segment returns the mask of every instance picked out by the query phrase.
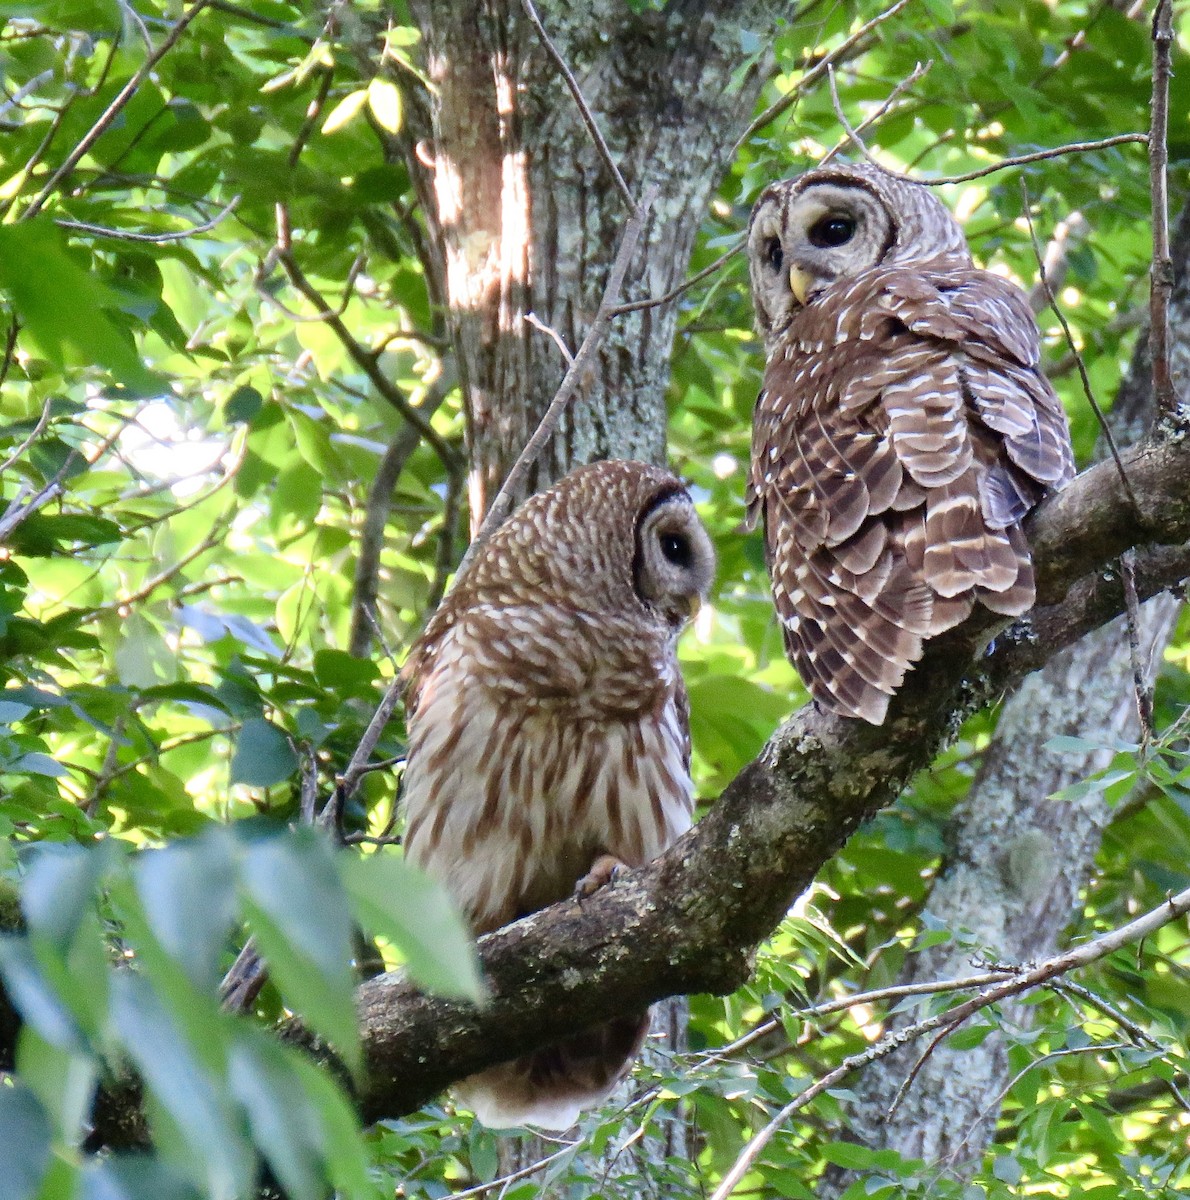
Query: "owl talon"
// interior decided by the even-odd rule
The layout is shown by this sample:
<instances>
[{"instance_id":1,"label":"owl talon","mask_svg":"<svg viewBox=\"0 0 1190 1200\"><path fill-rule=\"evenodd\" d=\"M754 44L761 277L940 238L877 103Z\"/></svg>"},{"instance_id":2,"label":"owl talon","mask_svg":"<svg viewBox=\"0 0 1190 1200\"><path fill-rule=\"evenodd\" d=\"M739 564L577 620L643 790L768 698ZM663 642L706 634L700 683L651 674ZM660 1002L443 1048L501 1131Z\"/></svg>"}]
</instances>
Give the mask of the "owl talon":
<instances>
[{"instance_id":1,"label":"owl talon","mask_svg":"<svg viewBox=\"0 0 1190 1200\"><path fill-rule=\"evenodd\" d=\"M602 888L615 881L628 869L624 863L610 854L604 854L595 860L588 873L577 881L574 893L575 899L580 901L589 897Z\"/></svg>"}]
</instances>

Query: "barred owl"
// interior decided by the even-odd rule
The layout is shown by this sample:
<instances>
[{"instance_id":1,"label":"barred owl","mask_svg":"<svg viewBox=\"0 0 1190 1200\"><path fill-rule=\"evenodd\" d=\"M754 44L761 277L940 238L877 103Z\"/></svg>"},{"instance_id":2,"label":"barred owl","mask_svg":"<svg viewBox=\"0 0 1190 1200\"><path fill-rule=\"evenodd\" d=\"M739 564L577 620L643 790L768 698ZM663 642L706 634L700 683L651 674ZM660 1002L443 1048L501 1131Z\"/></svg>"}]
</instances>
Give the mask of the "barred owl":
<instances>
[{"instance_id":1,"label":"barred owl","mask_svg":"<svg viewBox=\"0 0 1190 1200\"><path fill-rule=\"evenodd\" d=\"M747 503L751 522L763 516L767 558L787 651L819 705L832 712L882 725L889 702L928 640L966 619L976 600L997 614L1020 615L1034 604L1034 574L1021 520L1046 494L1069 481L1075 468L1062 406L1039 368L1039 332L1025 296L1013 283L974 266L959 225L929 190L868 165L831 165L765 188L752 214L747 245L754 304L768 359L755 413Z\"/></svg>"},{"instance_id":2,"label":"barred owl","mask_svg":"<svg viewBox=\"0 0 1190 1200\"><path fill-rule=\"evenodd\" d=\"M675 652L677 638L711 585L714 552L682 483L666 471L640 463L609 460L579 469L523 505L489 540L436 612L407 664L408 753L403 786L406 857L443 882L480 935L604 880L613 861L635 867L658 855L690 826L692 807L687 699ZM457 1089L460 1099L491 1127L531 1124L562 1130L575 1123L579 1110L604 1101L631 1066L648 1028L648 1013L634 1012L568 1037L564 1042L468 1078Z\"/></svg>"}]
</instances>

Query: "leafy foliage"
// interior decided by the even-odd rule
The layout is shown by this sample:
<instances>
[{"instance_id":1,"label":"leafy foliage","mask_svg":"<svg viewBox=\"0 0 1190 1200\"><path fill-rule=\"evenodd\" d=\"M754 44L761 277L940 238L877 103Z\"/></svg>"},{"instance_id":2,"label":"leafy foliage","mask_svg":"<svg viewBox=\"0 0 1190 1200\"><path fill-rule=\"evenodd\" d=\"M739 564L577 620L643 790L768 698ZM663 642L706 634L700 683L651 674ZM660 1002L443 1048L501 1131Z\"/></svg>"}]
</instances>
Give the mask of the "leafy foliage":
<instances>
[{"instance_id":1,"label":"leafy foliage","mask_svg":"<svg viewBox=\"0 0 1190 1200\"><path fill-rule=\"evenodd\" d=\"M357 849L334 853L298 821L307 800L333 794L406 647L458 556L457 476L440 450L461 445L462 407L432 291L427 235L401 151L409 108L423 97L419 30L370 0L332 11L280 0L209 5L151 67L180 13L159 0L20 0L0 27L0 302L0 679L0 826L25 925L0 941L0 975L25 1024L0 1099L7 1193L17 1197L229 1197L248 1193L263 1165L294 1200L325 1194L439 1196L498 1177L496 1138L445 1104L362 1132L341 1083L254 1021L220 1011L216 986L249 927L272 966L256 1017L295 1013L355 1068L352 919L430 989L475 997L479 986L467 939L439 893L382 849L397 797L394 771L369 771L345 797L344 830ZM730 999L694 998L689 1051L640 1076L629 1101L585 1120L579 1152L561 1150L544 1176L561 1195L695 1196L715 1186L754 1129L823 1071L871 1043L884 1014L864 1004L809 1019L799 1009L893 982L907 955L964 931L931 928L925 905L944 854L944 820L966 791L995 720L983 714L902 801L854 837L762 953L755 981ZM847 1197L1174 1196L1190 1188L1184 1113L1178 1099L1190 1010L1184 925L1105 961L1081 980L1091 996L1053 989L1034 998L1031 1029L995 1009L955 1037L1005 1031L1013 1074L996 1140L974 1182L842 1140L845 1091L826 1092L770 1146L737 1193L810 1197L829 1162L861 1171ZM1147 128L1148 28L1109 4L928 1L881 26L837 70L841 107L881 160L929 175L969 173L1010 155ZM740 256L683 297L670 391L670 456L692 483L721 558L719 595L683 646L700 793L709 802L805 694L781 653L758 540L736 534L759 367ZM1142 147L1121 144L944 187L980 260L1028 284L1037 274L1019 180L1043 242L1077 211L1089 232L1072 236L1062 300L1101 404L1115 393L1146 296L1148 179ZM1154 746L1120 746L1113 768L1080 786L1119 802L1074 939L1114 926L1190 882L1190 773L1179 715L1190 693L1186 627L1169 652L1157 699L1167 731ZM703 225L690 272L709 266L737 237L759 188L830 151L842 135L829 88L820 83L739 148ZM792 11L773 45L740 44L741 69L770 49L777 69L761 101L771 105L879 6L864 0ZM145 1082L155 1155L98 1157L84 1143L93 1089L131 1065ZM616 1146L683 1101L697 1132L692 1156L594 1169L589 1152ZM1043 315L1046 354L1085 458L1098 433L1057 321ZM1190 70L1174 74L1171 164L1179 193L1190 161ZM375 539L380 597L365 605L356 571L364 537ZM373 760L399 760L404 734L398 718L381 734ZM410 436L402 406L415 406L441 442ZM920 62L930 64L885 113L881 106ZM507 1198L536 1196L541 1178L508 1184Z\"/></svg>"}]
</instances>

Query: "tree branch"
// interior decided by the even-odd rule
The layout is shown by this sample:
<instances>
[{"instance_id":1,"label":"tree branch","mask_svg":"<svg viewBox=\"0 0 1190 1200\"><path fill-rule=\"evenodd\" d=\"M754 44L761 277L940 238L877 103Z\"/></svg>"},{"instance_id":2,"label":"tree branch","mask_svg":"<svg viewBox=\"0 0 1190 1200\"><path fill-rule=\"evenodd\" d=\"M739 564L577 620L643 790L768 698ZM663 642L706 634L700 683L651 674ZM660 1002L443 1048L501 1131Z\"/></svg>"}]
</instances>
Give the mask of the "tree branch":
<instances>
[{"instance_id":1,"label":"tree branch","mask_svg":"<svg viewBox=\"0 0 1190 1200\"><path fill-rule=\"evenodd\" d=\"M485 937L478 946L491 999L482 1007L426 996L397 972L369 980L356 992L367 1074L357 1096L363 1118L372 1121L413 1112L459 1078L544 1045L620 1011L640 1009L668 996L693 992L729 993L749 978L755 949L781 921L793 899L860 823L894 798L957 729L962 718L1052 655L1125 609L1118 571L1103 572L1125 549L1137 543L1136 584L1142 598L1180 582L1190 568L1190 498L1183 483L1190 466L1190 445L1147 442L1124 454L1125 466L1146 512L1159 515L1142 530L1127 504L1114 463L1097 463L1042 506L1030 521L1041 606L999 638L991 654L983 648L1005 622L986 612L933 642L890 707L889 720L880 728L822 713L810 705L795 713L729 786L705 818L659 859L581 902L564 901ZM134 1081L104 1090L95 1112L97 1139L118 1146L139 1129L140 1090ZM334 1056L296 1025L288 1033L323 1059ZM346 791L357 776L350 767L339 785Z\"/></svg>"},{"instance_id":2,"label":"tree branch","mask_svg":"<svg viewBox=\"0 0 1190 1200\"><path fill-rule=\"evenodd\" d=\"M1150 323L1149 335L1154 395L1158 419L1178 423L1179 403L1172 379L1169 340L1169 308L1174 282L1174 270L1170 252L1168 213L1168 116L1172 42L1172 0L1158 0L1152 26L1153 55L1151 117L1149 144L1153 253L1151 270Z\"/></svg>"}]
</instances>

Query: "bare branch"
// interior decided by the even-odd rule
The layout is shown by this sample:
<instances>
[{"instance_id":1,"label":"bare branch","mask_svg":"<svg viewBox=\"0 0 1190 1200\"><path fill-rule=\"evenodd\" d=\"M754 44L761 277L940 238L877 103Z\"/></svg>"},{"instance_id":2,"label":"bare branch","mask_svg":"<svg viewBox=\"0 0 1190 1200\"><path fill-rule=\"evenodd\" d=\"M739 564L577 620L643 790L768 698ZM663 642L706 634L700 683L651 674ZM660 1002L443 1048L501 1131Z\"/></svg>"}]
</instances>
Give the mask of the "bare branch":
<instances>
[{"instance_id":1,"label":"bare branch","mask_svg":"<svg viewBox=\"0 0 1190 1200\"><path fill-rule=\"evenodd\" d=\"M1021 972L1014 978L994 985L974 997L942 1013L933 1015L882 1038L867 1050L844 1059L840 1065L816 1081L780 1110L749 1142L710 1200L727 1200L736 1185L751 1168L769 1141L794 1114L855 1070L890 1054L904 1044L939 1029L948 1032L979 1011L1004 999L1030 991L1057 977L1101 959L1126 945L1140 941L1158 929L1190 911L1190 889L1186 889L1143 916L1118 929Z\"/></svg>"},{"instance_id":2,"label":"bare branch","mask_svg":"<svg viewBox=\"0 0 1190 1200\"><path fill-rule=\"evenodd\" d=\"M555 64L574 100L584 124L589 132L602 160L612 177L618 190L633 214L637 211L636 202L616 163L575 78L561 54L549 36L531 0L521 0L522 7L547 52Z\"/></svg>"},{"instance_id":3,"label":"bare branch","mask_svg":"<svg viewBox=\"0 0 1190 1200\"><path fill-rule=\"evenodd\" d=\"M73 220L59 219L54 222L61 228L89 235L141 243L162 244L184 240L195 235L211 231L235 210L242 197L236 194L229 203L215 214L211 219L183 230L151 234L128 230L122 230Z\"/></svg>"},{"instance_id":4,"label":"bare branch","mask_svg":"<svg viewBox=\"0 0 1190 1200\"><path fill-rule=\"evenodd\" d=\"M647 215L659 191L653 186L645 196L626 226L597 312L556 393L536 429L521 452L492 503L459 568L460 573L509 514L526 476L539 457L559 420L577 389L591 359L602 342Z\"/></svg>"},{"instance_id":5,"label":"bare branch","mask_svg":"<svg viewBox=\"0 0 1190 1200\"><path fill-rule=\"evenodd\" d=\"M704 279L714 274L746 247L746 237L741 237L723 254L713 262L664 295L618 305L609 310L613 316L660 306L671 302L691 289Z\"/></svg>"},{"instance_id":6,"label":"bare branch","mask_svg":"<svg viewBox=\"0 0 1190 1200\"><path fill-rule=\"evenodd\" d=\"M1123 465L1113 432L1094 395L1086 368L1066 318L1057 302L1045 269L1045 262L1032 219L1030 199L1026 181L1022 175L1020 180L1023 213L1027 224L1034 253L1039 266L1040 277L1039 281L1045 293L1050 307L1059 321L1074 357L1086 398L1098 421L1111 457L1119 472L1124 489L1135 513L1139 516L1143 516Z\"/></svg>"},{"instance_id":7,"label":"bare branch","mask_svg":"<svg viewBox=\"0 0 1190 1200\"><path fill-rule=\"evenodd\" d=\"M1153 720L1153 700L1152 689L1147 681L1148 675L1147 667L1141 660L1139 637L1139 604L1136 587L1134 551L1130 550L1121 555L1120 563L1126 611L1130 658L1136 703L1143 745L1148 746L1154 737Z\"/></svg>"},{"instance_id":8,"label":"bare branch","mask_svg":"<svg viewBox=\"0 0 1190 1200\"><path fill-rule=\"evenodd\" d=\"M894 4L861 26L837 48L821 60L799 80L795 86L751 123L741 136L733 148L729 158L733 161L740 148L761 130L784 113L813 85L832 67L844 59L854 50L879 26L899 13L908 4L910 0L898 0Z\"/></svg>"},{"instance_id":9,"label":"bare branch","mask_svg":"<svg viewBox=\"0 0 1190 1200\"><path fill-rule=\"evenodd\" d=\"M51 175L42 189L18 219L25 220L36 216L59 185L73 170L98 139L112 124L143 82L178 41L189 25L209 4L211 0L196 0L192 7L174 25L158 49L151 54L117 94L102 114Z\"/></svg>"},{"instance_id":10,"label":"bare branch","mask_svg":"<svg viewBox=\"0 0 1190 1200\"><path fill-rule=\"evenodd\" d=\"M32 431L0 465L0 475L11 468L33 444L47 427L53 403L53 397L46 400L41 413ZM15 319L10 327L10 343L15 341L16 331L18 327ZM0 373L0 384L3 384L3 373Z\"/></svg>"},{"instance_id":11,"label":"bare branch","mask_svg":"<svg viewBox=\"0 0 1190 1200\"><path fill-rule=\"evenodd\" d=\"M533 312L526 312L523 317L524 322L550 338L558 348L566 362L568 367L573 364L574 356L559 332L551 326L543 322ZM616 311L621 311L618 307Z\"/></svg>"},{"instance_id":12,"label":"bare branch","mask_svg":"<svg viewBox=\"0 0 1190 1200\"><path fill-rule=\"evenodd\" d=\"M923 63L918 63L911 74L899 82L877 109L868 115L854 129L850 127L842 113L835 88L834 71L832 66L829 75L833 102L835 103L836 112L847 133L821 160L819 166L828 163L842 151L849 141L853 140L862 147L858 135L881 120L894 106L901 95L927 74L933 66L933 59Z\"/></svg>"},{"instance_id":13,"label":"bare branch","mask_svg":"<svg viewBox=\"0 0 1190 1200\"><path fill-rule=\"evenodd\" d=\"M1129 133L1109 137L1101 140L1069 143L1055 148L1007 158L983 168L962 174L916 180L927 186L934 187L966 182L986 176L1007 168L1025 165L1077 153L1085 153L1131 143L1147 144L1149 135L1141 133Z\"/></svg>"},{"instance_id":14,"label":"bare branch","mask_svg":"<svg viewBox=\"0 0 1190 1200\"><path fill-rule=\"evenodd\" d=\"M367 496L353 580L352 614L348 650L355 657L365 657L371 643L373 623L377 621L378 577L386 527L396 486L405 467L421 441L420 431L407 424L394 438L383 455ZM445 399L449 389L437 382L427 393L418 409L428 420Z\"/></svg>"},{"instance_id":15,"label":"bare branch","mask_svg":"<svg viewBox=\"0 0 1190 1200\"><path fill-rule=\"evenodd\" d=\"M1152 26L1153 55L1151 117L1149 148L1153 251L1151 272L1150 321L1149 340L1154 396L1158 421L1179 422L1180 406L1172 379L1169 338L1169 305L1174 283L1174 272L1170 251L1168 209L1168 115L1172 41L1172 0L1158 0Z\"/></svg>"},{"instance_id":16,"label":"bare branch","mask_svg":"<svg viewBox=\"0 0 1190 1200\"><path fill-rule=\"evenodd\" d=\"M448 470L454 470L462 464L459 454L432 426L428 417L422 410L412 405L382 371L375 358L348 330L339 313L331 309L325 299L304 274L294 256L283 216L279 221L278 244L274 252L277 261L281 263L294 286L313 304L323 320L337 336L349 356L364 373L383 399L396 409L433 449Z\"/></svg>"}]
</instances>

